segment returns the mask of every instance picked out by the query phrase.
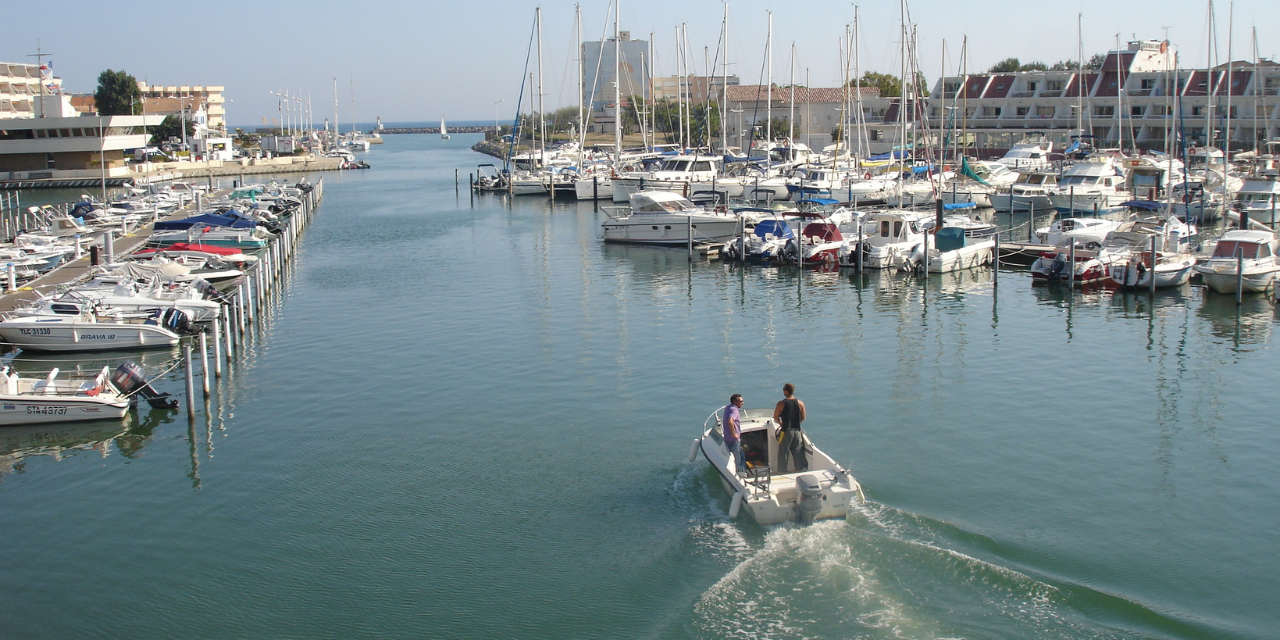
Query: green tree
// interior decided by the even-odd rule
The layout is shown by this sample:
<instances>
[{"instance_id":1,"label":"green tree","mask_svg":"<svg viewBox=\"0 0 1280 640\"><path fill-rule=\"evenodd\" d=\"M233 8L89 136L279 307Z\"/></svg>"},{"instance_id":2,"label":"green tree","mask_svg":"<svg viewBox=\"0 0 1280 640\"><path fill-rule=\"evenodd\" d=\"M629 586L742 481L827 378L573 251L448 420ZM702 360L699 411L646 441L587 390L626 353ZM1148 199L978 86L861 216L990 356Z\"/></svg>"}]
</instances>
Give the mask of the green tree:
<instances>
[{"instance_id":1,"label":"green tree","mask_svg":"<svg viewBox=\"0 0 1280 640\"><path fill-rule=\"evenodd\" d=\"M136 79L125 71L115 71L108 69L100 74L98 81L98 86L94 94L95 104L99 116L128 115L134 115L142 112L142 97Z\"/></svg>"},{"instance_id":2,"label":"green tree","mask_svg":"<svg viewBox=\"0 0 1280 640\"><path fill-rule=\"evenodd\" d=\"M1018 58L1010 57L994 64L988 71L990 73L1006 73L1019 71L1021 67L1021 64Z\"/></svg>"},{"instance_id":3,"label":"green tree","mask_svg":"<svg viewBox=\"0 0 1280 640\"><path fill-rule=\"evenodd\" d=\"M901 97L902 82L898 76L871 71L866 71L857 83L864 87L874 87L878 89L881 97ZM928 97L929 92L927 79L922 75L917 74L917 93L924 97ZM850 81L848 86L855 86L855 81Z\"/></svg>"},{"instance_id":4,"label":"green tree","mask_svg":"<svg viewBox=\"0 0 1280 640\"><path fill-rule=\"evenodd\" d=\"M1048 70L1048 66L1044 63L1039 61L1033 61L1033 62L1022 64L1019 69L1019 71L1044 71Z\"/></svg>"},{"instance_id":5,"label":"green tree","mask_svg":"<svg viewBox=\"0 0 1280 640\"><path fill-rule=\"evenodd\" d=\"M1088 70L1097 70L1101 68L1105 61L1106 57L1104 54L1099 53L1094 55L1085 63L1084 68Z\"/></svg>"},{"instance_id":6,"label":"green tree","mask_svg":"<svg viewBox=\"0 0 1280 640\"><path fill-rule=\"evenodd\" d=\"M152 133L150 144L155 145L166 141L171 138L182 139L182 122L179 116L170 115L165 117L161 124L150 130ZM193 121L187 120L186 125L188 140L193 136L195 127Z\"/></svg>"},{"instance_id":7,"label":"green tree","mask_svg":"<svg viewBox=\"0 0 1280 640\"><path fill-rule=\"evenodd\" d=\"M1050 70L1058 71L1071 70L1077 70L1080 66L1078 62L1074 60L1063 60L1053 64L1050 68Z\"/></svg>"}]
</instances>

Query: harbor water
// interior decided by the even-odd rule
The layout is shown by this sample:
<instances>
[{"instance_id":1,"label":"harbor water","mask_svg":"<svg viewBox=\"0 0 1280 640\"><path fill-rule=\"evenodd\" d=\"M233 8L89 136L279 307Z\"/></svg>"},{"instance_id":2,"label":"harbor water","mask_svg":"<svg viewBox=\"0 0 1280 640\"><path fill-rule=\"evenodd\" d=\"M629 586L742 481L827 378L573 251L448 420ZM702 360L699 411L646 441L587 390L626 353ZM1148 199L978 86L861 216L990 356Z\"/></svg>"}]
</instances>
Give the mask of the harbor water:
<instances>
[{"instance_id":1,"label":"harbor water","mask_svg":"<svg viewBox=\"0 0 1280 640\"><path fill-rule=\"evenodd\" d=\"M325 197L271 306L191 427L184 412L144 412L125 423L0 430L0 637L313 638L1270 638L1280 626L1280 504L1273 305L1265 299L1212 295L1196 285L1155 295L1033 286L1025 269L934 275L805 271L688 259L683 249L604 245L598 236L605 213L585 203L468 195L467 172L490 159L468 150L479 136L390 136L366 156L374 170L325 175ZM729 499L704 461L686 461L704 418L738 392L750 407L772 407L789 381L808 406L808 434L862 482L868 500L845 520L764 528L727 516ZM183 376L174 369L156 384L176 394ZM160 369L175 353L148 353L143 364ZM32 357L18 367L76 366Z\"/></svg>"}]
</instances>

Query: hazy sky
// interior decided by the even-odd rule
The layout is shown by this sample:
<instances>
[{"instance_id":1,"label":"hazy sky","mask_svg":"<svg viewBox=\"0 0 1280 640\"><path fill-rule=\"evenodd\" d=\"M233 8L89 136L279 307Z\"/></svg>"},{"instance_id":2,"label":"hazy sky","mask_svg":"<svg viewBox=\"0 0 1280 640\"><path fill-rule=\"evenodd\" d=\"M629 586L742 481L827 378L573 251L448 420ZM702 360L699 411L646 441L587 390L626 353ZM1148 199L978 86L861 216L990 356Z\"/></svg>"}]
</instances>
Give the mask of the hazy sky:
<instances>
[{"instance_id":1,"label":"hazy sky","mask_svg":"<svg viewBox=\"0 0 1280 640\"><path fill-rule=\"evenodd\" d=\"M6 3L6 37L0 40L0 62L29 62L39 40L69 92L91 92L102 69L122 69L153 84L215 84L225 86L230 125L256 125L276 115L277 100L267 92L284 88L310 94L317 125L334 113L334 77L338 82L339 120L351 121L351 86L354 81L356 119L365 123L380 115L384 121L491 120L497 110L504 122L513 116L537 3L512 1L456 2L331 1L202 3L144 0L113 3L47 1ZM945 39L949 74L958 70L961 39L969 37L969 72L981 71L1007 56L1050 63L1077 56L1077 13L1082 13L1085 56L1114 48L1117 35L1123 40L1164 38L1165 28L1184 65L1205 65L1208 9L1205 0L1058 0L1054 2L911 0L911 20L918 25L919 55L930 83L938 77ZM793 41L796 48L797 84L808 68L810 86L839 86L839 40L854 14L853 2L736 0L729 3L729 69L749 85L762 80L768 9L774 11L774 82L787 83ZM675 27L686 22L698 74L704 73L703 48L715 57L724 4L711 0L623 0L621 28L644 40L653 32L658 75L674 75ZM574 3L543 2L543 66L547 109L576 104ZM861 4L861 69L898 73L898 1L878 0ZM1251 33L1256 25L1261 56L1274 59L1280 48L1280 0L1236 0L1234 8L1234 58L1252 60ZM597 40L606 30L608 0L582 3L584 40ZM1228 1L1216 2L1219 59L1227 59Z\"/></svg>"}]
</instances>

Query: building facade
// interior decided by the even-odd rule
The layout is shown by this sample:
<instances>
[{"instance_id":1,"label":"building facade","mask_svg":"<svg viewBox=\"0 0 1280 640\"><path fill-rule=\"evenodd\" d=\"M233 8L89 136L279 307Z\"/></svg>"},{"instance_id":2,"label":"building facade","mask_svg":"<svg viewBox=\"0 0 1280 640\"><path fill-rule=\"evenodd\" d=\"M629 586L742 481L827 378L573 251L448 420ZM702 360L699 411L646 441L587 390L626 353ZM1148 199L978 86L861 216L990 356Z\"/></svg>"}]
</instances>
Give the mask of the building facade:
<instances>
[{"instance_id":1,"label":"building facade","mask_svg":"<svg viewBox=\"0 0 1280 640\"><path fill-rule=\"evenodd\" d=\"M762 85L730 85L727 89L729 143L740 148L749 143L753 130L758 140L766 136L766 122L770 119L783 122L782 130L772 130L768 132L775 140L785 138L794 131L794 140L819 150L833 141L833 134L842 121L849 122L857 121L852 113L859 101L856 88L827 88L785 87ZM883 120L886 99L880 98L878 89L873 87L861 87L861 100L867 119Z\"/></svg>"},{"instance_id":2,"label":"building facade","mask_svg":"<svg viewBox=\"0 0 1280 640\"><path fill-rule=\"evenodd\" d=\"M137 116L89 116L14 118L0 120L0 179L20 180L56 177L90 177L123 175L129 172L124 151L146 146L148 137L143 128L157 126L164 118L158 115Z\"/></svg>"},{"instance_id":3,"label":"building facade","mask_svg":"<svg viewBox=\"0 0 1280 640\"><path fill-rule=\"evenodd\" d=\"M225 133L226 123L224 87L211 85L149 85L141 80L138 84L144 100L146 114L180 115L185 108L188 117L216 132Z\"/></svg>"},{"instance_id":4,"label":"building facade","mask_svg":"<svg viewBox=\"0 0 1280 640\"><path fill-rule=\"evenodd\" d=\"M615 82L625 108L633 95L646 101L651 100L649 58L649 42L641 40L631 40L629 31L620 31L618 39L582 43L581 58L583 66L583 102L591 112L591 120L588 124L588 131L612 131L616 110L614 106Z\"/></svg>"},{"instance_id":5,"label":"building facade","mask_svg":"<svg viewBox=\"0 0 1280 640\"><path fill-rule=\"evenodd\" d=\"M1096 145L1128 149L1165 149L1167 136L1185 146L1212 144L1222 148L1229 129L1232 150L1252 149L1280 135L1280 65L1270 61L1227 63L1212 69L1182 69L1174 49L1163 41L1134 41L1124 49L1109 52L1099 69L976 74L938 79L921 110L909 102L904 114L909 138L923 139L916 125L927 123L933 143L949 147L958 137L971 154L1000 155L1029 132L1046 135L1060 149L1070 144L1072 136L1093 135ZM884 117L869 117L869 134L877 143L873 152L882 153L899 144L903 127L897 99L887 99L888 105L877 105Z\"/></svg>"}]
</instances>

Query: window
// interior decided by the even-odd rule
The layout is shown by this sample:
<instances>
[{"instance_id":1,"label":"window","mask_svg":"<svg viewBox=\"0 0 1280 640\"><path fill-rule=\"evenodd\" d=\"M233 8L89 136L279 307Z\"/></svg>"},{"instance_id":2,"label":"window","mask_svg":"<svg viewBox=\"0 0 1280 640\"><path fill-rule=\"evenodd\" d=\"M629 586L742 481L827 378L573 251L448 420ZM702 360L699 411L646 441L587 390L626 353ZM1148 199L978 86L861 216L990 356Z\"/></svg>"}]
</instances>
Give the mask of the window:
<instances>
[{"instance_id":1,"label":"window","mask_svg":"<svg viewBox=\"0 0 1280 640\"><path fill-rule=\"evenodd\" d=\"M1192 116L1197 117L1203 116L1207 113L1204 106L1194 106L1192 109Z\"/></svg>"},{"instance_id":2,"label":"window","mask_svg":"<svg viewBox=\"0 0 1280 640\"><path fill-rule=\"evenodd\" d=\"M1115 105L1108 105L1106 106L1095 106L1093 115L1099 117L1114 117L1115 113Z\"/></svg>"},{"instance_id":3,"label":"window","mask_svg":"<svg viewBox=\"0 0 1280 640\"><path fill-rule=\"evenodd\" d=\"M1002 90L1006 87L1006 83L1000 83L995 87L996 89L997 90Z\"/></svg>"},{"instance_id":4,"label":"window","mask_svg":"<svg viewBox=\"0 0 1280 640\"><path fill-rule=\"evenodd\" d=\"M1016 115L1019 117L1024 117L1028 115L1030 107L1020 106L1016 108Z\"/></svg>"},{"instance_id":5,"label":"window","mask_svg":"<svg viewBox=\"0 0 1280 640\"><path fill-rule=\"evenodd\" d=\"M1001 107L991 107L983 107L983 114L982 114L984 118L996 118L1000 116L1002 109Z\"/></svg>"},{"instance_id":6,"label":"window","mask_svg":"<svg viewBox=\"0 0 1280 640\"><path fill-rule=\"evenodd\" d=\"M1141 82L1141 89L1149 91L1155 87L1156 79L1142 79Z\"/></svg>"},{"instance_id":7,"label":"window","mask_svg":"<svg viewBox=\"0 0 1280 640\"><path fill-rule=\"evenodd\" d=\"M1054 116L1055 112L1055 107L1051 106L1042 106L1036 108L1036 113L1037 117L1044 118L1050 118Z\"/></svg>"},{"instance_id":8,"label":"window","mask_svg":"<svg viewBox=\"0 0 1280 640\"><path fill-rule=\"evenodd\" d=\"M1047 82L1047 89L1051 91L1060 91L1064 90L1065 86L1065 81L1061 80L1051 80Z\"/></svg>"},{"instance_id":9,"label":"window","mask_svg":"<svg viewBox=\"0 0 1280 640\"><path fill-rule=\"evenodd\" d=\"M1037 82L1028 82L1027 85L1027 91L1031 92L1035 92L1037 89Z\"/></svg>"},{"instance_id":10,"label":"window","mask_svg":"<svg viewBox=\"0 0 1280 640\"><path fill-rule=\"evenodd\" d=\"M696 161L693 166L693 171L712 171L711 163L708 161Z\"/></svg>"},{"instance_id":11,"label":"window","mask_svg":"<svg viewBox=\"0 0 1280 640\"><path fill-rule=\"evenodd\" d=\"M1131 106L1130 111L1130 116L1135 118L1139 118L1143 117L1143 106Z\"/></svg>"}]
</instances>

